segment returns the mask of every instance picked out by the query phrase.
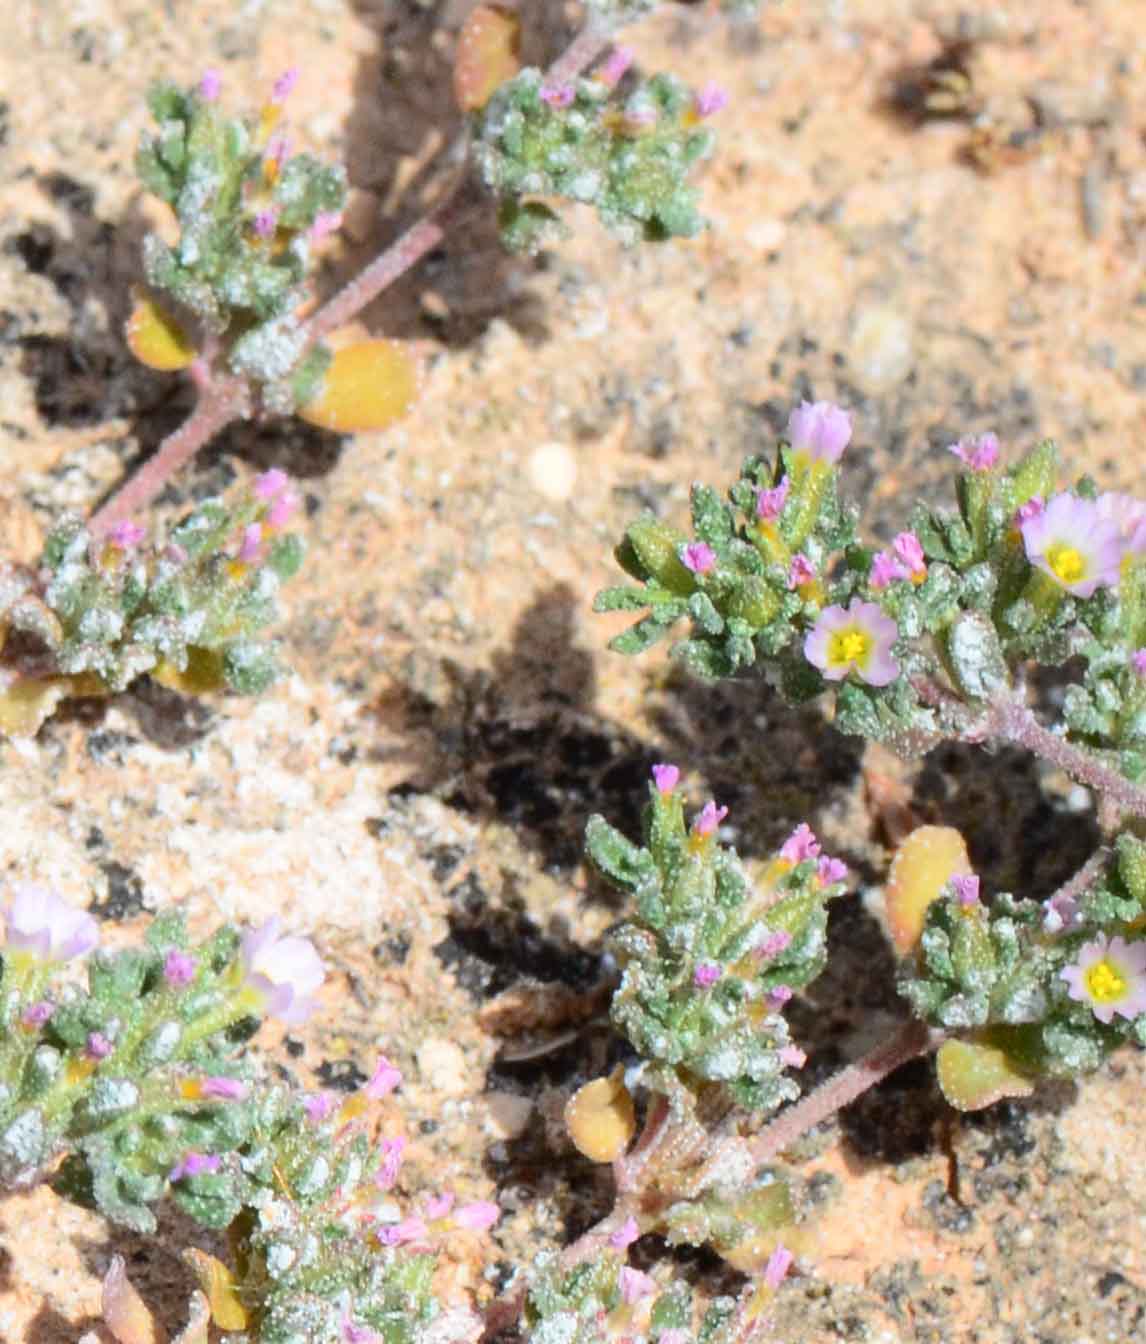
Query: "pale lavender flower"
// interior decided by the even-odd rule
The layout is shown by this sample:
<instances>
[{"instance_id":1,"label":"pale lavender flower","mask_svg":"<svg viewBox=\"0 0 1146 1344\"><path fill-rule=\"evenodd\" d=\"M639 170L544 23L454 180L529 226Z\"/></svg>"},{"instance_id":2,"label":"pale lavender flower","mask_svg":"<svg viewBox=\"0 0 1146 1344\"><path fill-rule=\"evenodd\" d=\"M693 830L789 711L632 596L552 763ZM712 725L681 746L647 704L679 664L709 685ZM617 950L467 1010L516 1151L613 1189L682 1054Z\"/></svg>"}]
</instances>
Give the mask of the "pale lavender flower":
<instances>
[{"instance_id":1,"label":"pale lavender flower","mask_svg":"<svg viewBox=\"0 0 1146 1344\"><path fill-rule=\"evenodd\" d=\"M1135 672L1140 676L1146 677L1146 647L1138 649L1131 654L1131 664Z\"/></svg>"},{"instance_id":2,"label":"pale lavender flower","mask_svg":"<svg viewBox=\"0 0 1146 1344\"><path fill-rule=\"evenodd\" d=\"M824 401L812 403L804 401L790 413L788 425L788 438L793 449L815 461L838 462L851 437L852 429L848 414L837 405Z\"/></svg>"},{"instance_id":3,"label":"pale lavender flower","mask_svg":"<svg viewBox=\"0 0 1146 1344\"><path fill-rule=\"evenodd\" d=\"M332 1092L323 1091L306 1097L303 1101L303 1107L308 1119L313 1123L321 1123L334 1111L338 1103L337 1099Z\"/></svg>"},{"instance_id":4,"label":"pale lavender flower","mask_svg":"<svg viewBox=\"0 0 1146 1344\"><path fill-rule=\"evenodd\" d=\"M661 1331L656 1340L656 1344L690 1344L690 1332L683 1328L671 1327Z\"/></svg>"},{"instance_id":5,"label":"pale lavender flower","mask_svg":"<svg viewBox=\"0 0 1146 1344\"><path fill-rule=\"evenodd\" d=\"M776 521L782 513L790 488L789 478L786 474L776 486L766 489L761 489L757 492L755 510L757 518L765 522Z\"/></svg>"},{"instance_id":6,"label":"pale lavender flower","mask_svg":"<svg viewBox=\"0 0 1146 1344\"><path fill-rule=\"evenodd\" d=\"M378 1100L388 1095L402 1084L402 1075L399 1069L390 1062L386 1056L380 1055L373 1073L365 1088L366 1095L373 1100Z\"/></svg>"},{"instance_id":7,"label":"pale lavender flower","mask_svg":"<svg viewBox=\"0 0 1146 1344\"><path fill-rule=\"evenodd\" d=\"M683 549L681 560L685 567L695 574L706 574L716 567L716 553L706 542L688 543Z\"/></svg>"},{"instance_id":8,"label":"pale lavender flower","mask_svg":"<svg viewBox=\"0 0 1146 1344\"><path fill-rule=\"evenodd\" d=\"M282 936L282 920L273 915L259 928L247 931L243 936L240 949L245 986L262 1000L262 1010L290 1026L306 1021L314 1007L314 995L324 981L324 967L312 943L305 937Z\"/></svg>"},{"instance_id":9,"label":"pale lavender flower","mask_svg":"<svg viewBox=\"0 0 1146 1344\"><path fill-rule=\"evenodd\" d=\"M242 539L236 558L243 564L252 564L256 562L259 556L262 536L262 526L258 523L252 523L244 528Z\"/></svg>"},{"instance_id":10,"label":"pale lavender flower","mask_svg":"<svg viewBox=\"0 0 1146 1344\"><path fill-rule=\"evenodd\" d=\"M893 550L899 561L903 564L911 578L917 582L926 577L926 562L921 542L914 532L906 531L897 534L893 542Z\"/></svg>"},{"instance_id":11,"label":"pale lavender flower","mask_svg":"<svg viewBox=\"0 0 1146 1344\"><path fill-rule=\"evenodd\" d=\"M728 813L728 806L722 806L718 808L714 800L710 800L703 807L694 825L696 834L703 837L711 836Z\"/></svg>"},{"instance_id":12,"label":"pale lavender flower","mask_svg":"<svg viewBox=\"0 0 1146 1344\"><path fill-rule=\"evenodd\" d=\"M1026 501L1016 510L1013 520L1013 524L1017 529L1021 530L1024 524L1037 517L1045 510L1045 502L1041 496L1035 495Z\"/></svg>"},{"instance_id":13,"label":"pale lavender flower","mask_svg":"<svg viewBox=\"0 0 1146 1344\"><path fill-rule=\"evenodd\" d=\"M719 980L723 972L721 965L706 962L698 965L694 971L693 982L696 987L702 989L708 989Z\"/></svg>"},{"instance_id":14,"label":"pale lavender flower","mask_svg":"<svg viewBox=\"0 0 1146 1344\"><path fill-rule=\"evenodd\" d=\"M564 84L555 86L543 85L539 91L539 98L550 107L561 109L571 105L575 96L575 90L572 84Z\"/></svg>"},{"instance_id":15,"label":"pale lavender flower","mask_svg":"<svg viewBox=\"0 0 1146 1344\"><path fill-rule=\"evenodd\" d=\"M950 879L957 903L964 908L972 908L978 905L980 901L980 878L973 874L957 874Z\"/></svg>"},{"instance_id":16,"label":"pale lavender flower","mask_svg":"<svg viewBox=\"0 0 1146 1344\"><path fill-rule=\"evenodd\" d=\"M453 1214L453 1220L456 1225L471 1231L482 1232L492 1227L500 1217L501 1211L498 1205L491 1201L476 1201L456 1209Z\"/></svg>"},{"instance_id":17,"label":"pale lavender flower","mask_svg":"<svg viewBox=\"0 0 1146 1344\"><path fill-rule=\"evenodd\" d=\"M88 1035L85 1046L85 1056L90 1060L97 1062L107 1058L113 1051L114 1047L111 1041L102 1033L95 1031Z\"/></svg>"},{"instance_id":18,"label":"pale lavender flower","mask_svg":"<svg viewBox=\"0 0 1146 1344\"><path fill-rule=\"evenodd\" d=\"M208 1076L202 1080L200 1087L202 1096L208 1099L226 1101L236 1101L243 1100L247 1093L247 1086L239 1080L223 1076Z\"/></svg>"},{"instance_id":19,"label":"pale lavender flower","mask_svg":"<svg viewBox=\"0 0 1146 1344\"><path fill-rule=\"evenodd\" d=\"M1146 553L1146 502L1126 493L1106 492L1097 497L1095 505L1100 516L1115 523L1125 544L1125 553L1135 555Z\"/></svg>"},{"instance_id":20,"label":"pale lavender flower","mask_svg":"<svg viewBox=\"0 0 1146 1344\"><path fill-rule=\"evenodd\" d=\"M185 988L195 977L197 967L195 958L183 950L171 949L165 956L163 969L164 979L170 988Z\"/></svg>"},{"instance_id":21,"label":"pale lavender flower","mask_svg":"<svg viewBox=\"0 0 1146 1344\"><path fill-rule=\"evenodd\" d=\"M902 563L888 552L881 551L876 554L873 560L868 579L870 586L877 590L882 590L895 581L906 580L910 575Z\"/></svg>"},{"instance_id":22,"label":"pale lavender flower","mask_svg":"<svg viewBox=\"0 0 1146 1344\"><path fill-rule=\"evenodd\" d=\"M632 1305L644 1298L653 1295L657 1290L656 1282L651 1276L641 1271L626 1266L621 1268L618 1279L618 1285L622 1301L627 1305Z\"/></svg>"},{"instance_id":23,"label":"pale lavender flower","mask_svg":"<svg viewBox=\"0 0 1146 1344\"><path fill-rule=\"evenodd\" d=\"M1056 895L1047 899L1043 905L1043 930L1049 934L1056 935L1064 930L1069 931L1082 921L1079 902L1070 896Z\"/></svg>"},{"instance_id":24,"label":"pale lavender flower","mask_svg":"<svg viewBox=\"0 0 1146 1344\"><path fill-rule=\"evenodd\" d=\"M1021 532L1028 560L1073 595L1089 599L1100 586L1116 587L1119 578L1123 549L1122 536L1116 523L1101 516L1094 502L1069 493L1062 493L1051 499L1043 512L1021 524Z\"/></svg>"},{"instance_id":25,"label":"pale lavender flower","mask_svg":"<svg viewBox=\"0 0 1146 1344\"><path fill-rule=\"evenodd\" d=\"M624 1252L631 1245L639 1239L640 1235L639 1227L635 1218L630 1214L625 1220L621 1227L611 1234L609 1240L611 1248Z\"/></svg>"},{"instance_id":26,"label":"pale lavender flower","mask_svg":"<svg viewBox=\"0 0 1146 1344\"><path fill-rule=\"evenodd\" d=\"M336 233L341 226L343 217L342 211L324 211L317 214L308 232L308 236L312 242L318 242Z\"/></svg>"},{"instance_id":27,"label":"pale lavender flower","mask_svg":"<svg viewBox=\"0 0 1146 1344\"><path fill-rule=\"evenodd\" d=\"M781 1061L786 1067L795 1068L802 1068L807 1059L806 1053L800 1048L792 1043L779 1048L778 1054Z\"/></svg>"},{"instance_id":28,"label":"pale lavender flower","mask_svg":"<svg viewBox=\"0 0 1146 1344\"><path fill-rule=\"evenodd\" d=\"M825 886L832 885L846 880L848 873L847 865L841 859L825 856L821 856L817 864L817 877L820 883Z\"/></svg>"},{"instance_id":29,"label":"pale lavender flower","mask_svg":"<svg viewBox=\"0 0 1146 1344\"><path fill-rule=\"evenodd\" d=\"M95 948L99 940L98 926L90 914L67 903L50 889L29 883L17 885L15 895L7 913L6 947L11 951L25 953L43 962L62 962L85 956Z\"/></svg>"},{"instance_id":30,"label":"pale lavender flower","mask_svg":"<svg viewBox=\"0 0 1146 1344\"><path fill-rule=\"evenodd\" d=\"M611 87L616 85L628 70L633 62L634 56L632 49L624 46L616 46L610 53L598 71L597 76L602 82Z\"/></svg>"},{"instance_id":31,"label":"pale lavender flower","mask_svg":"<svg viewBox=\"0 0 1146 1344\"><path fill-rule=\"evenodd\" d=\"M811 827L806 823L800 823L784 842L779 851L780 858L794 865L821 855L821 847Z\"/></svg>"},{"instance_id":32,"label":"pale lavender flower","mask_svg":"<svg viewBox=\"0 0 1146 1344\"><path fill-rule=\"evenodd\" d=\"M189 1150L169 1173L168 1180L173 1183L180 1181L188 1177L193 1177L208 1173L216 1173L221 1167L221 1158L217 1155L209 1155Z\"/></svg>"},{"instance_id":33,"label":"pale lavender flower","mask_svg":"<svg viewBox=\"0 0 1146 1344\"><path fill-rule=\"evenodd\" d=\"M793 998L793 990L788 986L779 984L768 991L766 996L770 1007L777 1009L781 1008Z\"/></svg>"},{"instance_id":34,"label":"pale lavender flower","mask_svg":"<svg viewBox=\"0 0 1146 1344\"><path fill-rule=\"evenodd\" d=\"M958 443L949 446L948 451L962 460L972 471L987 471L996 464L999 454L999 444L997 436L991 431L980 435L968 435L961 437Z\"/></svg>"},{"instance_id":35,"label":"pale lavender flower","mask_svg":"<svg viewBox=\"0 0 1146 1344\"><path fill-rule=\"evenodd\" d=\"M432 1222L446 1217L451 1211L455 1202L455 1197L452 1192L446 1191L438 1195L430 1197L425 1206L425 1217Z\"/></svg>"},{"instance_id":36,"label":"pale lavender flower","mask_svg":"<svg viewBox=\"0 0 1146 1344\"><path fill-rule=\"evenodd\" d=\"M383 1338L379 1334L367 1326L354 1322L347 1314L340 1323L343 1344L375 1344Z\"/></svg>"},{"instance_id":37,"label":"pale lavender flower","mask_svg":"<svg viewBox=\"0 0 1146 1344\"><path fill-rule=\"evenodd\" d=\"M896 680L900 672L900 665L891 652L898 635L898 625L877 606L854 597L846 609L835 604L822 610L804 642L804 655L830 681L842 680L853 671L864 681L873 686L882 687Z\"/></svg>"},{"instance_id":38,"label":"pale lavender flower","mask_svg":"<svg viewBox=\"0 0 1146 1344\"><path fill-rule=\"evenodd\" d=\"M756 947L753 954L759 961L771 960L787 949L792 940L791 934L784 930L769 932Z\"/></svg>"},{"instance_id":39,"label":"pale lavender flower","mask_svg":"<svg viewBox=\"0 0 1146 1344\"><path fill-rule=\"evenodd\" d=\"M774 1291L778 1288L786 1276L794 1260L793 1253L781 1244L777 1246L770 1256L765 1267L764 1279L767 1286Z\"/></svg>"},{"instance_id":40,"label":"pale lavender flower","mask_svg":"<svg viewBox=\"0 0 1146 1344\"><path fill-rule=\"evenodd\" d=\"M291 519L300 502L298 493L288 488L278 495L271 503L266 515L267 525L273 530L281 528Z\"/></svg>"},{"instance_id":41,"label":"pale lavender flower","mask_svg":"<svg viewBox=\"0 0 1146 1344\"><path fill-rule=\"evenodd\" d=\"M382 1228L379 1233L380 1240L387 1246L397 1246L426 1241L429 1235L429 1230L424 1220L417 1216L408 1216L400 1221Z\"/></svg>"},{"instance_id":42,"label":"pale lavender flower","mask_svg":"<svg viewBox=\"0 0 1146 1344\"><path fill-rule=\"evenodd\" d=\"M259 238L266 239L273 236L277 229L278 211L272 207L257 211L252 222L252 227L255 233Z\"/></svg>"},{"instance_id":43,"label":"pale lavender flower","mask_svg":"<svg viewBox=\"0 0 1146 1344\"><path fill-rule=\"evenodd\" d=\"M290 145L290 138L280 133L271 136L267 143L263 156L265 166L274 170L278 170L289 155Z\"/></svg>"},{"instance_id":44,"label":"pale lavender flower","mask_svg":"<svg viewBox=\"0 0 1146 1344\"><path fill-rule=\"evenodd\" d=\"M200 79L198 87L199 96L205 102L215 102L220 95L222 82L220 71L212 68L205 70Z\"/></svg>"},{"instance_id":45,"label":"pale lavender flower","mask_svg":"<svg viewBox=\"0 0 1146 1344\"><path fill-rule=\"evenodd\" d=\"M383 1190L390 1189L396 1182L407 1141L404 1137L398 1136L383 1141L381 1149L382 1161L379 1171L375 1178L375 1184Z\"/></svg>"},{"instance_id":46,"label":"pale lavender flower","mask_svg":"<svg viewBox=\"0 0 1146 1344\"><path fill-rule=\"evenodd\" d=\"M1097 1019L1106 1024L1112 1023L1115 1013L1130 1020L1146 1012L1146 942L1129 943L1119 936L1108 940L1103 934L1095 939L1082 945L1076 962L1060 970L1061 978L1067 982L1069 997L1089 1006Z\"/></svg>"},{"instance_id":47,"label":"pale lavender flower","mask_svg":"<svg viewBox=\"0 0 1146 1344\"><path fill-rule=\"evenodd\" d=\"M267 502L272 501L288 487L290 479L286 473L277 468L272 468L256 477L253 486L253 493L260 499Z\"/></svg>"},{"instance_id":48,"label":"pale lavender flower","mask_svg":"<svg viewBox=\"0 0 1146 1344\"><path fill-rule=\"evenodd\" d=\"M694 100L694 112L697 118L704 119L722 111L728 104L729 96L724 88L713 82L709 82L696 92Z\"/></svg>"},{"instance_id":49,"label":"pale lavender flower","mask_svg":"<svg viewBox=\"0 0 1146 1344\"><path fill-rule=\"evenodd\" d=\"M799 553L792 558L787 579L787 587L794 590L805 584L813 582L816 578L816 571L814 566L807 556L802 553Z\"/></svg>"},{"instance_id":50,"label":"pale lavender flower","mask_svg":"<svg viewBox=\"0 0 1146 1344\"><path fill-rule=\"evenodd\" d=\"M675 789L679 781L680 775L679 767L673 764L662 763L653 765L652 772L654 784L659 793L666 795L671 794Z\"/></svg>"},{"instance_id":51,"label":"pale lavender flower","mask_svg":"<svg viewBox=\"0 0 1146 1344\"><path fill-rule=\"evenodd\" d=\"M290 96L297 84L300 73L298 67L291 67L282 73L275 81L272 89L271 100L272 104L281 105Z\"/></svg>"},{"instance_id":52,"label":"pale lavender flower","mask_svg":"<svg viewBox=\"0 0 1146 1344\"><path fill-rule=\"evenodd\" d=\"M55 1010L55 1005L45 1000L40 1000L28 1006L21 1015L21 1022L24 1026L35 1029L39 1029L49 1021Z\"/></svg>"},{"instance_id":53,"label":"pale lavender flower","mask_svg":"<svg viewBox=\"0 0 1146 1344\"><path fill-rule=\"evenodd\" d=\"M146 529L136 522L129 520L122 520L114 525L110 530L108 536L109 541L119 549L125 551L132 550L142 542L146 536Z\"/></svg>"}]
</instances>

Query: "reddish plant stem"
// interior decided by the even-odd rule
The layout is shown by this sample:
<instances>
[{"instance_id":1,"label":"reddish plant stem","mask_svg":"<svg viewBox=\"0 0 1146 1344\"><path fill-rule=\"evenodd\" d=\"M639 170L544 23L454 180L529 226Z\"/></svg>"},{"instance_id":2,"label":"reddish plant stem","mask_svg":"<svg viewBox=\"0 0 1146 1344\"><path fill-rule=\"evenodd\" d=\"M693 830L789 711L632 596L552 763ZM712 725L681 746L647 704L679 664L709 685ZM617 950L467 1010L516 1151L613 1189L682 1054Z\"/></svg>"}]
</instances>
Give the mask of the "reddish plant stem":
<instances>
[{"instance_id":1,"label":"reddish plant stem","mask_svg":"<svg viewBox=\"0 0 1146 1344\"><path fill-rule=\"evenodd\" d=\"M155 453L89 520L88 529L96 538L106 533L118 522L143 509L161 492L169 478L226 425L246 412L249 394L238 379L224 379L209 385L187 420L176 430L162 441Z\"/></svg>"},{"instance_id":2,"label":"reddish plant stem","mask_svg":"<svg viewBox=\"0 0 1146 1344\"><path fill-rule=\"evenodd\" d=\"M572 83L601 55L611 42L612 32L610 26L595 18L591 18L563 54L552 63L545 75L545 84L555 88Z\"/></svg>"}]
</instances>

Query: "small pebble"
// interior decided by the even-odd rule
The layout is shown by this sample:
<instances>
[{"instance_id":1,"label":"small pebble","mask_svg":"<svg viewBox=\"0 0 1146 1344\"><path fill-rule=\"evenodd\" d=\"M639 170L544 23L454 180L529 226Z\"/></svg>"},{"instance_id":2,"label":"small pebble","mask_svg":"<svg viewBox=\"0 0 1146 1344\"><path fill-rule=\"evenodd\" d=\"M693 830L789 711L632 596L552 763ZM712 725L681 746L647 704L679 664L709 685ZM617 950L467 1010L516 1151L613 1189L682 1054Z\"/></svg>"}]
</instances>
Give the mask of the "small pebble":
<instances>
[{"instance_id":1,"label":"small pebble","mask_svg":"<svg viewBox=\"0 0 1146 1344\"><path fill-rule=\"evenodd\" d=\"M577 464L573 452L563 443L552 442L539 446L531 455L527 463L530 481L536 490L550 500L565 501L571 498L577 481Z\"/></svg>"}]
</instances>

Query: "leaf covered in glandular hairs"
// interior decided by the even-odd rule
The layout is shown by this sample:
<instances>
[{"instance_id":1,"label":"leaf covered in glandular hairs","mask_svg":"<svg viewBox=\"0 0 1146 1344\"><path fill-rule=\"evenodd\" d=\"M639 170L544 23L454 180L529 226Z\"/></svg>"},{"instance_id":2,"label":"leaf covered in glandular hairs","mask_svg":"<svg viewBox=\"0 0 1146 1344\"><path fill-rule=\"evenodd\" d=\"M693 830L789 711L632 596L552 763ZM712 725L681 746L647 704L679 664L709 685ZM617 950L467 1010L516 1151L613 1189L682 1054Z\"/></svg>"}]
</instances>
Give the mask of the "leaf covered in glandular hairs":
<instances>
[{"instance_id":1,"label":"leaf covered in glandular hairs","mask_svg":"<svg viewBox=\"0 0 1146 1344\"><path fill-rule=\"evenodd\" d=\"M309 423L337 432L348 433L378 431L386 428L406 414L416 399L420 384L419 362L408 346L396 342L378 339L348 345L335 352L317 396L298 410L297 414Z\"/></svg>"},{"instance_id":2,"label":"leaf covered in glandular hairs","mask_svg":"<svg viewBox=\"0 0 1146 1344\"><path fill-rule=\"evenodd\" d=\"M459 34L454 67L454 93L459 107L466 112L476 111L484 107L498 87L515 76L520 68L520 45L521 23L518 15L498 5L480 5L470 13Z\"/></svg>"},{"instance_id":3,"label":"leaf covered in glandular hairs","mask_svg":"<svg viewBox=\"0 0 1146 1344\"><path fill-rule=\"evenodd\" d=\"M910 953L916 946L922 933L927 908L939 895L953 875L971 873L971 865L964 838L955 828L937 826L922 826L911 832L899 847L892 865L886 890L885 906L890 934L900 954Z\"/></svg>"},{"instance_id":4,"label":"leaf covered in glandular hairs","mask_svg":"<svg viewBox=\"0 0 1146 1344\"><path fill-rule=\"evenodd\" d=\"M174 371L189 367L197 353L186 334L170 313L150 297L138 295L124 332L128 345L137 359L146 366L159 371Z\"/></svg>"}]
</instances>

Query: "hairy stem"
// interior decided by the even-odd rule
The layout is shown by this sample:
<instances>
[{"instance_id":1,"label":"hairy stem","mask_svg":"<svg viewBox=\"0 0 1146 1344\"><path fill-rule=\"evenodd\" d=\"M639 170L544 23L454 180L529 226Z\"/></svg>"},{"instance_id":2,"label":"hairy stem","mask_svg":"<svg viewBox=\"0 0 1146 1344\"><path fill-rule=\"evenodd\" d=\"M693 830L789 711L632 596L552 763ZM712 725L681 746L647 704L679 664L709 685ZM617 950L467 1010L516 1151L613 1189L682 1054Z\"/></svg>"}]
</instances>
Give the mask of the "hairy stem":
<instances>
[{"instance_id":1,"label":"hairy stem","mask_svg":"<svg viewBox=\"0 0 1146 1344\"><path fill-rule=\"evenodd\" d=\"M546 72L545 81L548 86L559 86L568 84L579 77L603 52L610 43L612 35L611 27L596 17L591 17L585 26L562 55L555 60Z\"/></svg>"},{"instance_id":2,"label":"hairy stem","mask_svg":"<svg viewBox=\"0 0 1146 1344\"><path fill-rule=\"evenodd\" d=\"M998 740L1021 746L1059 768L1109 802L1121 812L1146 818L1146 791L1133 784L1118 771L1105 763L1095 754L1074 744L1040 724L1031 710L1017 699L1005 698L994 703L988 719L987 734Z\"/></svg>"},{"instance_id":3,"label":"hairy stem","mask_svg":"<svg viewBox=\"0 0 1146 1344\"><path fill-rule=\"evenodd\" d=\"M89 520L88 527L93 536L103 536L117 523L146 507L159 495L170 477L226 425L246 412L249 397L238 379L224 379L211 384L187 420L176 430L162 441L155 453Z\"/></svg>"}]
</instances>

